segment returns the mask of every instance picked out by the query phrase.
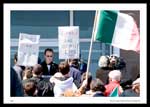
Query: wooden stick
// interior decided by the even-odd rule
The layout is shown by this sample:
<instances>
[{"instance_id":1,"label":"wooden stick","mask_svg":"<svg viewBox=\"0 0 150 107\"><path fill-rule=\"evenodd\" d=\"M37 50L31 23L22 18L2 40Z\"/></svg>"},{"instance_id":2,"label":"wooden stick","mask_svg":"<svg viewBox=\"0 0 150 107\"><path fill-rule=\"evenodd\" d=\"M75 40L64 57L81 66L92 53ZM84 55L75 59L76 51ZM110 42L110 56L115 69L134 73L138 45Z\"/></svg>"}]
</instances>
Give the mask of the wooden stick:
<instances>
[{"instance_id":1,"label":"wooden stick","mask_svg":"<svg viewBox=\"0 0 150 107\"><path fill-rule=\"evenodd\" d=\"M88 76L90 63L91 58L92 48L94 37L96 25L98 13L97 9L96 11L94 21L93 30L92 34L90 47L89 52L88 61L86 74L86 78L88 81Z\"/></svg>"}]
</instances>

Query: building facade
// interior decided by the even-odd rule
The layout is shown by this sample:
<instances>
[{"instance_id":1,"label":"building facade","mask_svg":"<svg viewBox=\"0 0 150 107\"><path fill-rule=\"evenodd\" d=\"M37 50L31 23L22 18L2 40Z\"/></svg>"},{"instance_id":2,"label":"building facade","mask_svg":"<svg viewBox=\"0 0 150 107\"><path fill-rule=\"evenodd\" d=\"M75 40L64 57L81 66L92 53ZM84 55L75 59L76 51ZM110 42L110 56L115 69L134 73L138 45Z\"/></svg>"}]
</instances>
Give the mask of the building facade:
<instances>
[{"instance_id":1,"label":"building facade","mask_svg":"<svg viewBox=\"0 0 150 107\"><path fill-rule=\"evenodd\" d=\"M86 62L88 61L89 50L92 33L94 21L95 13L95 11L78 11L74 10L76 11L11 11L11 65L13 65L13 57L14 55L17 51L18 47L18 43L19 33L23 33L36 34L40 35L40 46L39 57L40 57L42 61L44 57L44 50L49 47L50 48L54 49L54 53L55 53L54 57L54 61L58 64L61 60L58 59L58 53L59 55L58 48L58 26L79 26L80 47L80 55L82 59ZM126 60L128 76L129 76L134 80L139 73L140 71L139 58L140 58L138 54L132 51L125 51L111 46L100 42L94 42L93 44L91 60L90 67L90 71L95 78L95 74L97 67L98 69L98 61L100 56L103 55L117 54L117 55L122 57ZM139 11L121 11L132 15L137 23L137 24L139 28L139 15L140 15Z\"/></svg>"}]
</instances>

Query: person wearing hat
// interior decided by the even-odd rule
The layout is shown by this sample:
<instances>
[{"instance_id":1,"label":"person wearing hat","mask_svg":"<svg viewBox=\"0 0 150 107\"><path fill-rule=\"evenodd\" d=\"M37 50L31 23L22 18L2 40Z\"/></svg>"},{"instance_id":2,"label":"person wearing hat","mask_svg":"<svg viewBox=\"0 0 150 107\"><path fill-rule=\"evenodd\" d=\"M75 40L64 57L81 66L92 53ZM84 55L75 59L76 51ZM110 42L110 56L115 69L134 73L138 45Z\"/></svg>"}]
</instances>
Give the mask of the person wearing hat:
<instances>
[{"instance_id":1,"label":"person wearing hat","mask_svg":"<svg viewBox=\"0 0 150 107\"><path fill-rule=\"evenodd\" d=\"M107 56L101 56L99 59L98 65L99 67L96 72L96 78L100 79L100 81L101 79L103 83L106 84L108 83L108 74L110 71L108 66L110 62L109 59L109 57Z\"/></svg>"}]
</instances>

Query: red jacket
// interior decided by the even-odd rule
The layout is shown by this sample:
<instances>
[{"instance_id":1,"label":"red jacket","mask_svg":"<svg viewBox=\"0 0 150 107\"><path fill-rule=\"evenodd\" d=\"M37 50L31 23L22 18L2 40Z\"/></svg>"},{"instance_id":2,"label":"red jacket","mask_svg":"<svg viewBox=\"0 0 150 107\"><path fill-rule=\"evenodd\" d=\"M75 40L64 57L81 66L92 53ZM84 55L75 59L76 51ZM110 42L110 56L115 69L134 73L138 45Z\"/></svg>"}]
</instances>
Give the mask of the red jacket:
<instances>
[{"instance_id":1,"label":"red jacket","mask_svg":"<svg viewBox=\"0 0 150 107\"><path fill-rule=\"evenodd\" d=\"M105 96L109 96L111 92L112 92L115 87L119 87L119 96L122 92L121 87L119 82L117 81L113 81L109 82L109 84L105 85L106 90L105 90L104 94Z\"/></svg>"}]
</instances>

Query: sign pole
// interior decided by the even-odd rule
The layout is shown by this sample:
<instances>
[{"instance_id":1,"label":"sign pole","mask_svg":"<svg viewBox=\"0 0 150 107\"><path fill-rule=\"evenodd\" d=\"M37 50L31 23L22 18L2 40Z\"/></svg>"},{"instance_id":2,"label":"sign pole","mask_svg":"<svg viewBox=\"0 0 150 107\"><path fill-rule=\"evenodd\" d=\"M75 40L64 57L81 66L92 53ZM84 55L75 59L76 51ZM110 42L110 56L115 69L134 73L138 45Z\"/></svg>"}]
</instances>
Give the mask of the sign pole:
<instances>
[{"instance_id":1,"label":"sign pole","mask_svg":"<svg viewBox=\"0 0 150 107\"><path fill-rule=\"evenodd\" d=\"M98 11L96 10L94 22L92 35L91 40L89 52L88 61L86 74L86 78L88 81L88 76L90 64L91 57L92 49L93 42L94 38L95 28L97 20Z\"/></svg>"}]
</instances>

